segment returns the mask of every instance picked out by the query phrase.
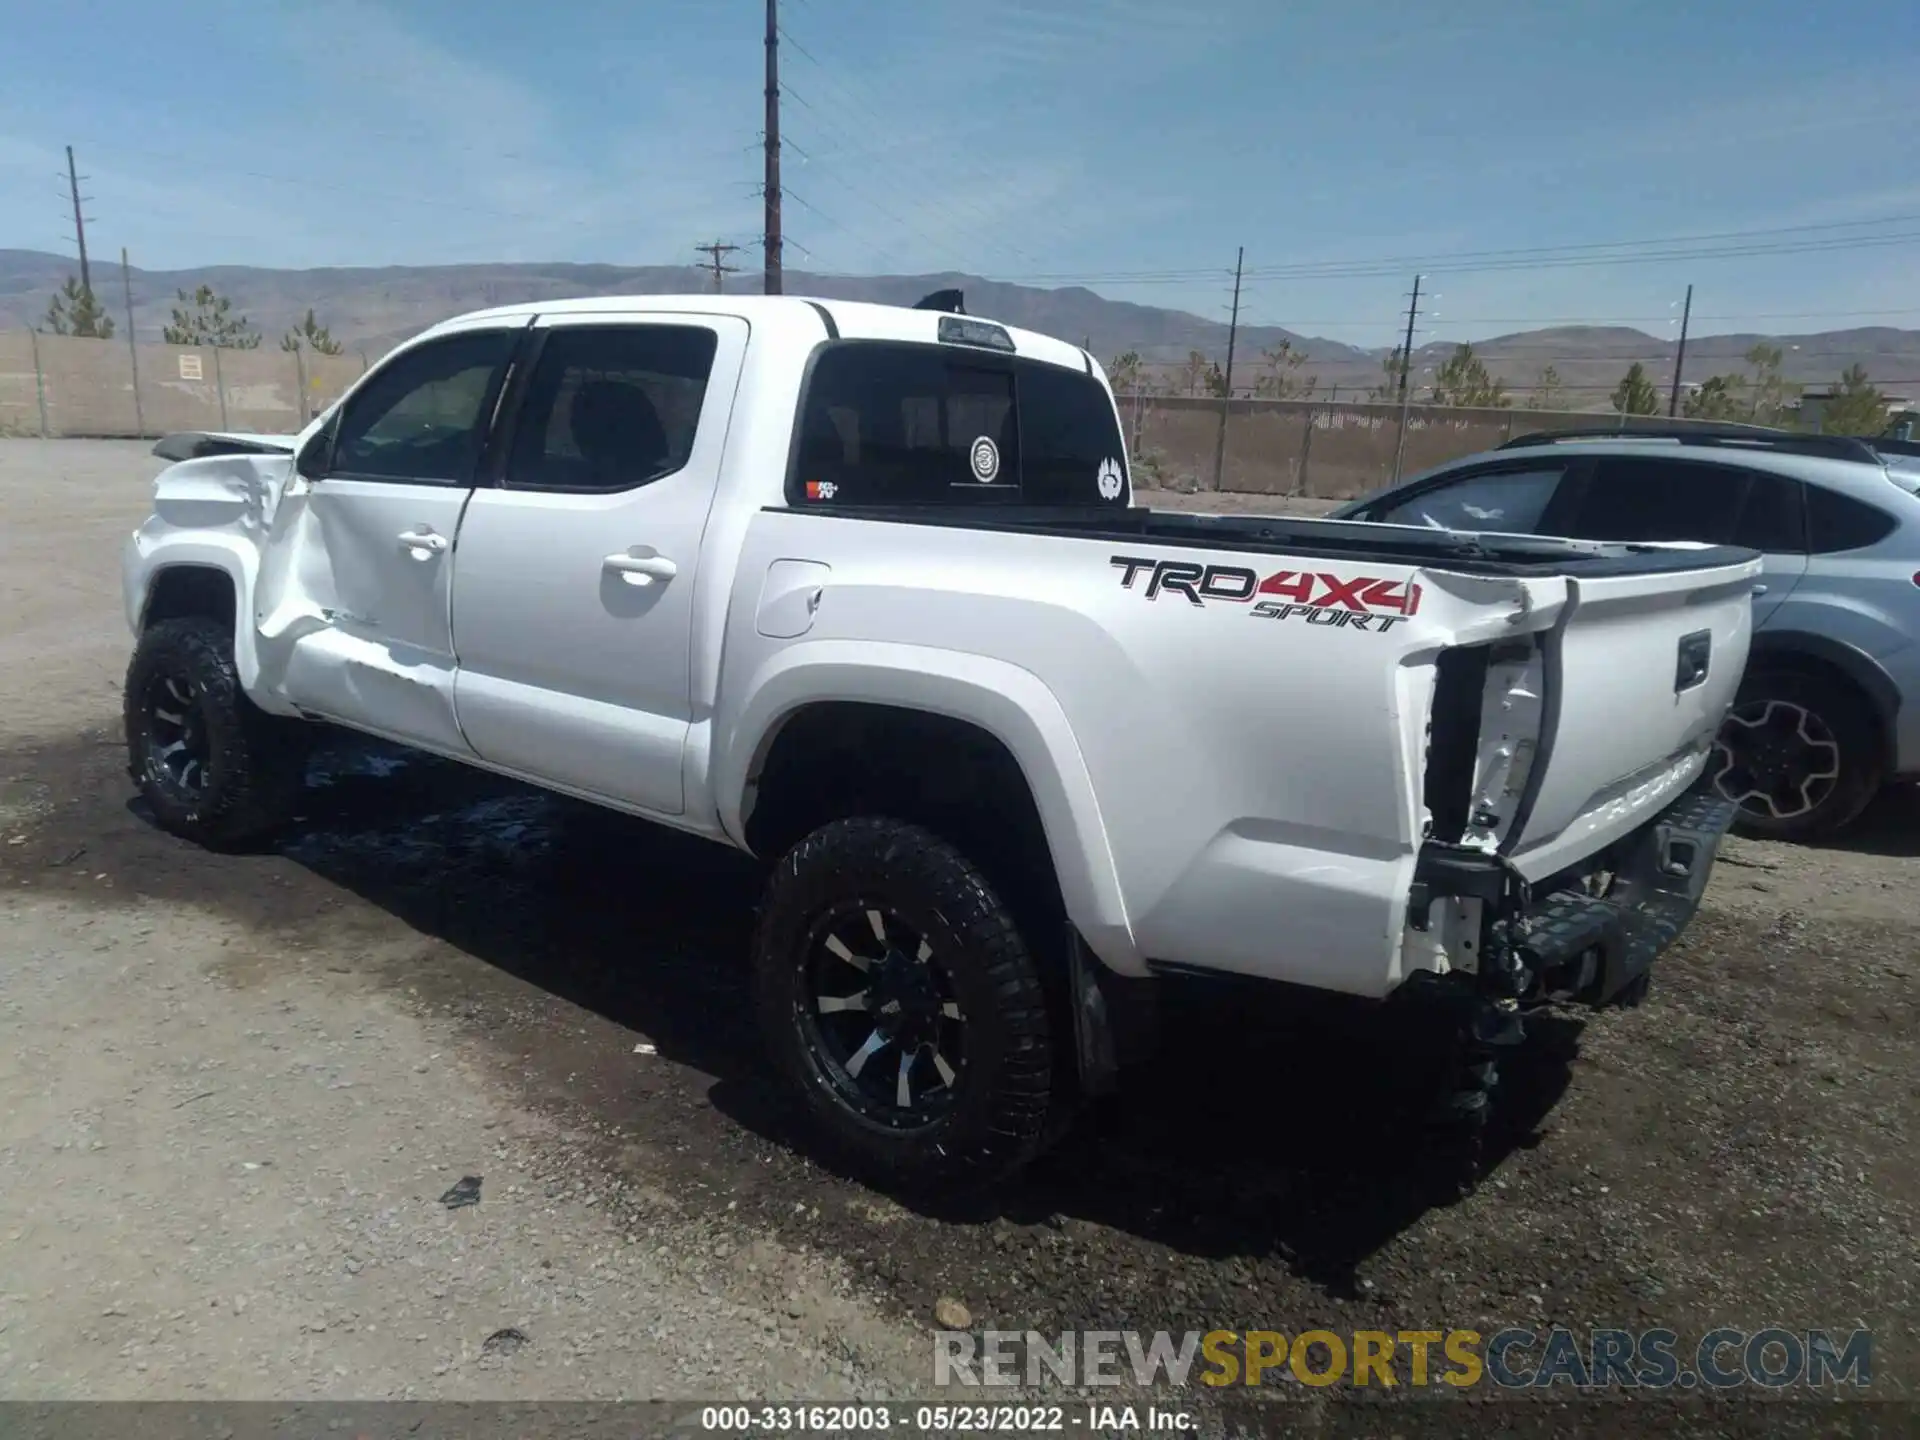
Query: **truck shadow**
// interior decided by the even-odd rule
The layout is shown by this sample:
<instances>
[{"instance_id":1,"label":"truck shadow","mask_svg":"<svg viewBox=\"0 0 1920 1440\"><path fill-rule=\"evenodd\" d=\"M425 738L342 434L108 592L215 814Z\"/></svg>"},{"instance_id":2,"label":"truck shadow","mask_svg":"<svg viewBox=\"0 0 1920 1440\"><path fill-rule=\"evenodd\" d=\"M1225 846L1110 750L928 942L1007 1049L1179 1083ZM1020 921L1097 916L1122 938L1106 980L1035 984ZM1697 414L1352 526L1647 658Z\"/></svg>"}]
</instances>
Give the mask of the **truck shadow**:
<instances>
[{"instance_id":1,"label":"truck shadow","mask_svg":"<svg viewBox=\"0 0 1920 1440\"><path fill-rule=\"evenodd\" d=\"M704 1098L735 1125L785 1150L806 1145L763 1065L749 1006L747 964L762 867L726 849L436 761L371 749L347 765L318 764L303 824L284 852L309 870L505 974L620 1027L616 1061L625 1063L636 1031L663 1056L713 1079ZM1159 1056L1126 1075L1122 1094L1083 1114L1064 1142L989 1206L940 1207L900 1197L925 1222L1045 1224L1066 1216L1107 1226L1186 1255L1279 1257L1296 1273L1340 1292L1352 1288L1355 1267L1428 1211L1438 1189L1418 1118L1434 1081L1434 1058L1376 1011L1340 1001L1307 1001L1265 986L1186 984L1168 994ZM633 1066L556 1052L535 1057L552 1071L555 1089L662 1149L697 1156L709 1183L768 1189L767 1163L716 1140L690 1106L654 1107L636 1093ZM1491 1166L1528 1142L1565 1088L1580 1026L1558 1017L1535 1017L1528 1042L1508 1063L1485 1157ZM794 1183L822 1183L821 1169L810 1167L753 1207L776 1219L792 1212Z\"/></svg>"}]
</instances>

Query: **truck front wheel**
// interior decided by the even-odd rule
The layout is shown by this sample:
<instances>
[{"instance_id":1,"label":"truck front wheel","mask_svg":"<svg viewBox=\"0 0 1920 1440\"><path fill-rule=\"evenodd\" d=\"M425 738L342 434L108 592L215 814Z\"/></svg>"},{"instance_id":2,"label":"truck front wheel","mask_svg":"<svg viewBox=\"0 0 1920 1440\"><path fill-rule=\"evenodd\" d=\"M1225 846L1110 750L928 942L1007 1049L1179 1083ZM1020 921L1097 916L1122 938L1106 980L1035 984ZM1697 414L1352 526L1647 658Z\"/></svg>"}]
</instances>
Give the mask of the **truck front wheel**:
<instances>
[{"instance_id":1,"label":"truck front wheel","mask_svg":"<svg viewBox=\"0 0 1920 1440\"><path fill-rule=\"evenodd\" d=\"M769 885L755 944L755 989L760 1018L777 1065L829 1147L852 1168L885 1185L973 1188L1004 1178L1031 1157L1043 1139L1053 1098L1053 1064L1046 1003L1031 955L1007 908L982 873L951 845L921 827L877 817L836 821L808 835L781 860Z\"/></svg>"},{"instance_id":2,"label":"truck front wheel","mask_svg":"<svg viewBox=\"0 0 1920 1440\"><path fill-rule=\"evenodd\" d=\"M225 626L210 618L188 617L155 622L142 633L129 667L124 690L124 718L130 772L160 827L173 834L214 849L235 849L262 838L291 815L303 777L305 750L293 722L278 720L255 707L242 690L233 659L231 635Z\"/></svg>"}]
</instances>

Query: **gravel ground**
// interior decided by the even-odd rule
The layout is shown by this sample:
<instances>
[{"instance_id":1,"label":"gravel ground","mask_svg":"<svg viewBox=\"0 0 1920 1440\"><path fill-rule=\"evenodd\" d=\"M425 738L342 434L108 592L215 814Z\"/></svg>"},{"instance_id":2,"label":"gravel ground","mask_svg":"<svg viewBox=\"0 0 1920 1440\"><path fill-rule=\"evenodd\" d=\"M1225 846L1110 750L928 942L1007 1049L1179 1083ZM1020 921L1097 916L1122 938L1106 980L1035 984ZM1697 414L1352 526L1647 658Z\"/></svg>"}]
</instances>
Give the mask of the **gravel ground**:
<instances>
[{"instance_id":1,"label":"gravel ground","mask_svg":"<svg viewBox=\"0 0 1920 1440\"><path fill-rule=\"evenodd\" d=\"M979 1327L1335 1330L1595 1324L1874 1329L1876 1393L1912 1393L1917 1319L1914 986L1920 975L1920 798L1888 794L1840 849L1730 842L1702 913L1638 1010L1538 1021L1505 1090L1493 1178L1463 1204L1430 1210L1408 1165L1409 1061L1351 1011L1196 990L1171 996L1168 1048L990 1212L925 1213L859 1188L798 1155L755 1053L742 992L755 867L731 854L431 760L345 743L317 757L307 816L276 854L219 858L161 836L132 807L117 736L118 683L129 645L118 611L117 551L156 465L135 445L0 440L0 934L0 1241L0 1397L609 1397L926 1393L934 1301L959 1298ZM449 1210L439 1198L465 1175L483 1177L479 1204Z\"/></svg>"}]
</instances>

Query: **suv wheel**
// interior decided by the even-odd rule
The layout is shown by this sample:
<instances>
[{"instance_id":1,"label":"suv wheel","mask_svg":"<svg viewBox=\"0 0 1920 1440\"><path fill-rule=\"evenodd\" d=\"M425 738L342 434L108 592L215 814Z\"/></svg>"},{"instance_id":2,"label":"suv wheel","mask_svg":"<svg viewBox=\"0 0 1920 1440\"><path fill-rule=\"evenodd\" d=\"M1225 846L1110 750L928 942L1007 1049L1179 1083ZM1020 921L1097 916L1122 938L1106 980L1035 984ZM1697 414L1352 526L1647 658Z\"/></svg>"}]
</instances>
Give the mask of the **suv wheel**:
<instances>
[{"instance_id":1,"label":"suv wheel","mask_svg":"<svg viewBox=\"0 0 1920 1440\"><path fill-rule=\"evenodd\" d=\"M1741 806L1735 828L1753 837L1795 841L1813 840L1832 835L1854 820L1875 795L1882 777L1877 732L1864 702L1850 690L1791 671L1748 676L1716 741L1709 768L1718 792Z\"/></svg>"},{"instance_id":2,"label":"suv wheel","mask_svg":"<svg viewBox=\"0 0 1920 1440\"><path fill-rule=\"evenodd\" d=\"M234 664L230 631L215 620L194 617L157 622L141 633L124 686L124 718L130 773L163 830L216 850L238 848L263 837L290 817L304 776L303 726L262 713L243 693Z\"/></svg>"},{"instance_id":3,"label":"suv wheel","mask_svg":"<svg viewBox=\"0 0 1920 1440\"><path fill-rule=\"evenodd\" d=\"M920 826L862 817L831 823L802 840L780 863L770 883L755 946L755 990L760 1019L776 1063L828 1146L853 1168L883 1184L969 1188L994 1182L1021 1166L1040 1146L1052 1106L1052 1056L1046 1006L1032 957L1007 908L979 870L952 846Z\"/></svg>"}]
</instances>

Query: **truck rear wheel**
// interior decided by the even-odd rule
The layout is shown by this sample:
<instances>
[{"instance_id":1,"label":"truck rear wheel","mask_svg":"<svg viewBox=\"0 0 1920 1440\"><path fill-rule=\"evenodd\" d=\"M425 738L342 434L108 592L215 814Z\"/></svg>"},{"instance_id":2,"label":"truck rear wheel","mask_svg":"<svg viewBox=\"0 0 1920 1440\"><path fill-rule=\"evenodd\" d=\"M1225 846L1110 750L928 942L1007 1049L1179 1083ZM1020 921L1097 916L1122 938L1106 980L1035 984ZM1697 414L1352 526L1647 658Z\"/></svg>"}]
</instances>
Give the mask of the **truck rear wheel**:
<instances>
[{"instance_id":1,"label":"truck rear wheel","mask_svg":"<svg viewBox=\"0 0 1920 1440\"><path fill-rule=\"evenodd\" d=\"M163 830L213 849L237 849L264 837L290 817L303 778L305 749L293 723L260 712L244 694L233 661L231 632L214 619L190 617L160 621L143 631L129 666L124 693L124 718L130 773Z\"/></svg>"},{"instance_id":2,"label":"truck rear wheel","mask_svg":"<svg viewBox=\"0 0 1920 1440\"><path fill-rule=\"evenodd\" d=\"M755 988L760 1020L777 1065L827 1145L852 1168L885 1185L969 1189L992 1183L1019 1168L1041 1145L1053 1100L1053 1057L1046 1004L1031 954L1008 909L981 872L951 845L921 827L877 817L836 821L808 835L781 860L769 885L755 946Z\"/></svg>"}]
</instances>

